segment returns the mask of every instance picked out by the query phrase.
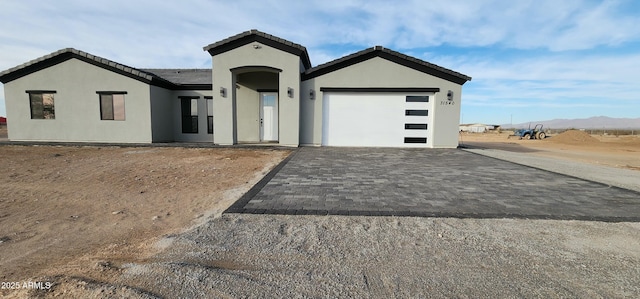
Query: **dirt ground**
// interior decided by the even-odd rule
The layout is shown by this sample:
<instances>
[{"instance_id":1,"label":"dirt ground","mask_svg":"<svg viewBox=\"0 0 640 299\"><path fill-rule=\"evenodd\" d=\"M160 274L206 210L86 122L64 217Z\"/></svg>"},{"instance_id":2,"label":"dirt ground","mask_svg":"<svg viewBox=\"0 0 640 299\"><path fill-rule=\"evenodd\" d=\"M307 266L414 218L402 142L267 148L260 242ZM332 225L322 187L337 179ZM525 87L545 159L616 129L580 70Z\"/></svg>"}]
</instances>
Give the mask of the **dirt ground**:
<instances>
[{"instance_id":1,"label":"dirt ground","mask_svg":"<svg viewBox=\"0 0 640 299\"><path fill-rule=\"evenodd\" d=\"M122 264L143 260L157 250L153 246L163 235L176 234L209 218L218 215L252 186L269 170L290 153L285 150L255 149L213 149L145 147L139 148L48 146L0 146L0 193L0 279L3 283L0 296L13 294L11 282L30 282L39 277L55 277L51 283L58 284L71 276L107 282L114 274L111 270Z\"/></svg>"},{"instance_id":2,"label":"dirt ground","mask_svg":"<svg viewBox=\"0 0 640 299\"><path fill-rule=\"evenodd\" d=\"M274 149L224 149L16 146L0 146L0 265L1 297L82 297L87 298L177 296L264 296L275 289L289 295L299 293L314 296L377 297L383 294L408 295L412 287L424 291L425 284L439 291L435 297L472 297L493 292L498 297L511 297L548 289L541 297L563 294L572 297L609 294L636 295L640 260L637 255L637 223L608 224L598 222L411 218L233 215L213 219L291 152ZM595 136L591 139L580 136L553 136L543 141L507 139L508 133L498 134L461 134L461 143L640 171L640 137ZM358 226L381 227L375 234L357 230ZM606 273L606 277L615 277L617 283L602 282L599 273ZM291 284L274 284L274 275ZM530 267L542 274L531 279ZM300 283L293 293L283 288ZM325 237L318 234L328 230L336 230ZM397 275L407 270L416 275ZM365 284L353 283L363 277ZM310 291L300 292L307 284ZM405 230L389 228L392 224Z\"/></svg>"},{"instance_id":3,"label":"dirt ground","mask_svg":"<svg viewBox=\"0 0 640 299\"><path fill-rule=\"evenodd\" d=\"M562 134L552 135L543 140L520 140L516 137L509 138L511 132L491 133L460 133L460 145L467 145L521 152L535 155L613 167L636 170L640 170L640 136L589 135L579 131L568 131Z\"/></svg>"}]
</instances>

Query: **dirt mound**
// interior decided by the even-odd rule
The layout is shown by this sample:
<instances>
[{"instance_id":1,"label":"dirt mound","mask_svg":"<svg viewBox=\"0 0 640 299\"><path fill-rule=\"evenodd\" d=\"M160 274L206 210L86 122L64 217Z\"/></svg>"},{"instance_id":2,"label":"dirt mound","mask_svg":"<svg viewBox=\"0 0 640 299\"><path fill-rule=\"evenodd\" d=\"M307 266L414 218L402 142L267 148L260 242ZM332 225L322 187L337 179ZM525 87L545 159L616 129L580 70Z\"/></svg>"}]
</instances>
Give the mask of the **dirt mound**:
<instances>
[{"instance_id":1,"label":"dirt mound","mask_svg":"<svg viewBox=\"0 0 640 299\"><path fill-rule=\"evenodd\" d=\"M584 145L593 144L597 144L601 142L589 134L583 131L575 130L570 130L562 133L551 138L546 139L545 141L557 143L570 144L580 144Z\"/></svg>"}]
</instances>

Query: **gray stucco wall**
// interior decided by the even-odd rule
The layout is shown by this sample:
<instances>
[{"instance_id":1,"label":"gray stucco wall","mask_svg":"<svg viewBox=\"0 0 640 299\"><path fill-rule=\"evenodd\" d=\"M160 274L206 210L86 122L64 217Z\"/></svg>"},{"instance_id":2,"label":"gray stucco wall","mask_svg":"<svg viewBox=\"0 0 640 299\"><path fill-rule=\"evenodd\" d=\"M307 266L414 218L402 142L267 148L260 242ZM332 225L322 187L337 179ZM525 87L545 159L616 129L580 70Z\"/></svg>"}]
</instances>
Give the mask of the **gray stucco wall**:
<instances>
[{"instance_id":1,"label":"gray stucco wall","mask_svg":"<svg viewBox=\"0 0 640 299\"><path fill-rule=\"evenodd\" d=\"M440 88L440 92L436 93L433 114L433 125L430 130L432 147L440 147L455 148L458 144L458 128L460 113L461 85L414 70L379 57L375 57L360 63L320 76L301 82L301 88L300 115L301 119L300 128L300 145L320 145L322 141L322 122L323 94L320 90L321 87L421 87L428 88L435 87ZM454 91L454 105L440 105L441 100L446 100L448 90ZM310 99L310 90L314 90L315 96L313 100Z\"/></svg>"},{"instance_id":2,"label":"gray stucco wall","mask_svg":"<svg viewBox=\"0 0 640 299\"><path fill-rule=\"evenodd\" d=\"M433 137L433 142L432 146L435 148L455 148L458 146L459 138L459 130L461 106L461 96L462 86L446 81L450 84L445 84L441 88L441 92L436 93L435 97L433 118L434 126L434 130L432 130ZM454 91L453 101L447 101L447 94L448 90Z\"/></svg>"},{"instance_id":3,"label":"gray stucco wall","mask_svg":"<svg viewBox=\"0 0 640 299\"><path fill-rule=\"evenodd\" d=\"M265 66L280 69L278 79L279 101L279 141L280 145L299 146L299 113L300 109L299 100L300 74L299 69L301 60L298 56L258 43L254 42L217 55L212 57L213 73L214 127L214 143L221 144L233 144L238 142L238 131L235 127L236 105L234 97L235 89L235 77L230 70L234 68L256 66ZM223 98L220 94L220 87L226 88L227 96ZM293 98L288 97L287 88L294 88Z\"/></svg>"},{"instance_id":4,"label":"gray stucco wall","mask_svg":"<svg viewBox=\"0 0 640 299\"><path fill-rule=\"evenodd\" d=\"M152 141L151 124L150 85L115 73L76 59L71 59L4 84L7 114L10 120L9 131L9 139L19 141L114 142L137 143L147 143ZM99 96L95 91L126 91L125 100L125 121L100 120ZM56 90L54 98L55 119L31 119L28 90Z\"/></svg>"},{"instance_id":5,"label":"gray stucco wall","mask_svg":"<svg viewBox=\"0 0 640 299\"><path fill-rule=\"evenodd\" d=\"M172 104L172 91L156 86L151 86L151 111L152 133L152 142L167 142L174 141L173 120L175 118Z\"/></svg>"}]
</instances>

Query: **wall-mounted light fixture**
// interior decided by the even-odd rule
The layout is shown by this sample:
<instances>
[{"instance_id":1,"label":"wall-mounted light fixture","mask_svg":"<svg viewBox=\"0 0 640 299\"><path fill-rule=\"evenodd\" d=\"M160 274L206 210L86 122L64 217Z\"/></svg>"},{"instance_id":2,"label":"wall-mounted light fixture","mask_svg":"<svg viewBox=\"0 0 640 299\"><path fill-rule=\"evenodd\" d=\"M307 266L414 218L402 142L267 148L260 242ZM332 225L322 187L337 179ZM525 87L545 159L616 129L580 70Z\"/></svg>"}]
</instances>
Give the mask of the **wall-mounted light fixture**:
<instances>
[{"instance_id":1,"label":"wall-mounted light fixture","mask_svg":"<svg viewBox=\"0 0 640 299\"><path fill-rule=\"evenodd\" d=\"M315 96L315 92L314 89L310 89L309 96L310 99L313 100L314 100Z\"/></svg>"},{"instance_id":2,"label":"wall-mounted light fixture","mask_svg":"<svg viewBox=\"0 0 640 299\"><path fill-rule=\"evenodd\" d=\"M453 101L454 94L452 90L448 90L447 95L447 100L449 101Z\"/></svg>"},{"instance_id":3,"label":"wall-mounted light fixture","mask_svg":"<svg viewBox=\"0 0 640 299\"><path fill-rule=\"evenodd\" d=\"M290 98L293 98L294 96L294 92L293 88L288 87L287 89L287 93Z\"/></svg>"},{"instance_id":4,"label":"wall-mounted light fixture","mask_svg":"<svg viewBox=\"0 0 640 299\"><path fill-rule=\"evenodd\" d=\"M253 47L255 49L261 49L262 47L262 46L258 44L254 44Z\"/></svg>"},{"instance_id":5,"label":"wall-mounted light fixture","mask_svg":"<svg viewBox=\"0 0 640 299\"><path fill-rule=\"evenodd\" d=\"M220 87L220 96L222 97L226 97L227 91L226 93L226 88L222 87Z\"/></svg>"}]
</instances>

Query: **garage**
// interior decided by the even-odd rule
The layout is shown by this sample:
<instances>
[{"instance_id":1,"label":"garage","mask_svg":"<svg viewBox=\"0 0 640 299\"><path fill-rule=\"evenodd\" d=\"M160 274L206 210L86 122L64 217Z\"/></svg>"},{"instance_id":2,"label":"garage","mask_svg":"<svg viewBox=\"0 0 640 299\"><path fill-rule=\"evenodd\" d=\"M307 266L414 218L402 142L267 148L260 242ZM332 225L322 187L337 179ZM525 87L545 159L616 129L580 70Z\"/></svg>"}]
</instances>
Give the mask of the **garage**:
<instances>
[{"instance_id":1,"label":"garage","mask_svg":"<svg viewBox=\"0 0 640 299\"><path fill-rule=\"evenodd\" d=\"M423 148L457 148L462 85L472 78L462 74L380 46L376 46L309 69L302 74L300 89L300 144L304 146Z\"/></svg>"},{"instance_id":2,"label":"garage","mask_svg":"<svg viewBox=\"0 0 640 299\"><path fill-rule=\"evenodd\" d=\"M391 147L431 147L430 130L433 124L431 115L433 102L434 92L375 92L363 90L343 89L327 89L322 89L323 93L322 146Z\"/></svg>"}]
</instances>

